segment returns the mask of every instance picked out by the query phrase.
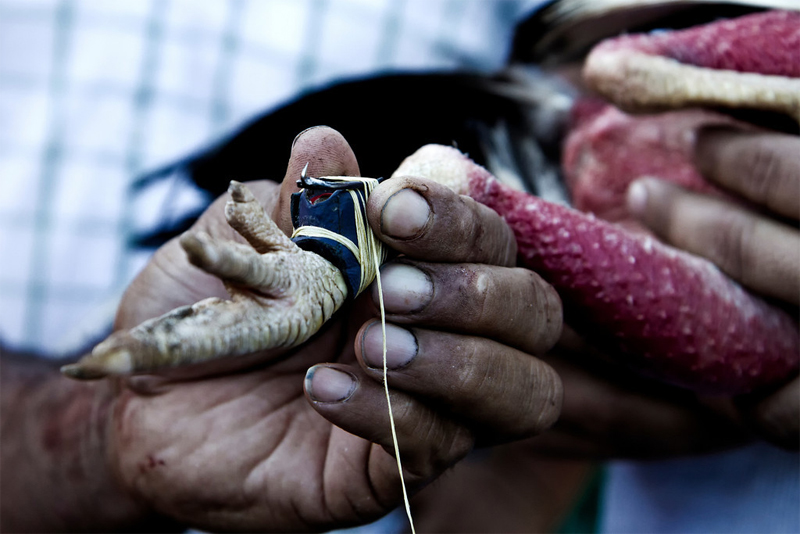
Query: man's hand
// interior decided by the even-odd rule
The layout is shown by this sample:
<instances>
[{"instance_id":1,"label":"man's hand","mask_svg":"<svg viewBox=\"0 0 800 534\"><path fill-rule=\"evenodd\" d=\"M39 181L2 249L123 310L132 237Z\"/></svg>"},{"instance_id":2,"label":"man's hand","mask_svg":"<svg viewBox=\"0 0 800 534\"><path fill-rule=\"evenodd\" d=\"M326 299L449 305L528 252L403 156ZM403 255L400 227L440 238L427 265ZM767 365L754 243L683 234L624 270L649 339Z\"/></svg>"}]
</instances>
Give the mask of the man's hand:
<instances>
[{"instance_id":1,"label":"man's hand","mask_svg":"<svg viewBox=\"0 0 800 534\"><path fill-rule=\"evenodd\" d=\"M599 460L619 458L651 460L713 452L741 445L753 439L752 433L734 417L728 415L733 411L732 400L725 398L700 398L691 391L667 385L632 372L614 361L614 357L599 351L584 341L573 330L565 329L565 334L555 349L543 359L553 367L562 379L564 394L561 416L552 429L529 441L531 448L538 453L562 458Z\"/></svg>"},{"instance_id":2,"label":"man's hand","mask_svg":"<svg viewBox=\"0 0 800 534\"><path fill-rule=\"evenodd\" d=\"M797 226L800 219L800 137L776 133L750 133L715 129L700 132L696 154L696 164L707 178L751 203L752 209L718 199L705 197L655 179L640 180L631 186L628 197L630 210L661 237L672 244L713 261L720 269L753 291L795 307L800 303L800 233ZM800 448L800 378L796 378L774 392L762 392L736 399L740 414L763 437L781 446L795 450Z\"/></svg>"},{"instance_id":3,"label":"man's hand","mask_svg":"<svg viewBox=\"0 0 800 534\"><path fill-rule=\"evenodd\" d=\"M119 485L144 514L153 512L203 530L321 530L375 520L402 502L382 383L382 335L370 294L340 312L306 345L186 369L178 375L132 378L119 382L108 429L108 459ZM406 483L413 492L447 469L478 443L490 443L537 434L555 422L561 405L561 384L553 369L527 353L546 351L558 338L561 326L561 303L553 290L534 274L513 267L517 251L511 232L496 213L444 188L409 179L387 181L375 190L369 202L368 218L380 237L405 256L384 270L387 317L389 383ZM116 328L128 328L175 307L210 296L225 296L223 284L190 265L175 241L163 247L127 291L117 317ZM303 166L308 162L310 175L358 175L356 160L343 138L328 128L309 129L296 140L282 189L272 184L247 184L269 207L275 207L275 220L288 231L288 197ZM220 200L195 225L215 237L238 238L224 222Z\"/></svg>"},{"instance_id":4,"label":"man's hand","mask_svg":"<svg viewBox=\"0 0 800 534\"><path fill-rule=\"evenodd\" d=\"M559 372L565 392L561 418L552 429L530 443L536 451L576 458L659 458L707 452L728 448L759 438L796 451L800 432L800 379L796 378L776 391L760 392L734 399L700 397L688 391L650 381L613 364L614 359L591 348L567 328L556 350L544 358ZM714 130L701 133L696 154L697 166L707 177L743 199L737 204L691 193L663 181L646 178L635 183L629 191L629 209L667 242L713 260L721 269L750 289L795 307L800 293L800 234L796 228L800 207L800 138L772 133L747 134Z\"/></svg>"}]
</instances>

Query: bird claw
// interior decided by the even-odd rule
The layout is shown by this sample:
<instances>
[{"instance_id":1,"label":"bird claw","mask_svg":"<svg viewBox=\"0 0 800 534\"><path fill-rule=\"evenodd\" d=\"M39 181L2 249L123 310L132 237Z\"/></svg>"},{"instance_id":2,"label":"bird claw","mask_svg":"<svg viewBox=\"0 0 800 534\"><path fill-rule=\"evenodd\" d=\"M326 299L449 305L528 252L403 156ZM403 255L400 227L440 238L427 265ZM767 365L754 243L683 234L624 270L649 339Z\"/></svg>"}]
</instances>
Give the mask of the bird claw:
<instances>
[{"instance_id":1,"label":"bird claw","mask_svg":"<svg viewBox=\"0 0 800 534\"><path fill-rule=\"evenodd\" d=\"M206 361L217 358L247 354L273 348L297 346L310 338L347 299L348 289L340 271L320 255L300 249L278 228L245 185L231 181L225 213L227 221L249 244L218 240L204 232L186 233L179 241L191 263L223 281L231 296L229 300L213 298L176 309L128 330L114 333L78 362L61 368L66 376L81 379L94 379L106 376L155 372L162 369Z\"/></svg>"}]
</instances>

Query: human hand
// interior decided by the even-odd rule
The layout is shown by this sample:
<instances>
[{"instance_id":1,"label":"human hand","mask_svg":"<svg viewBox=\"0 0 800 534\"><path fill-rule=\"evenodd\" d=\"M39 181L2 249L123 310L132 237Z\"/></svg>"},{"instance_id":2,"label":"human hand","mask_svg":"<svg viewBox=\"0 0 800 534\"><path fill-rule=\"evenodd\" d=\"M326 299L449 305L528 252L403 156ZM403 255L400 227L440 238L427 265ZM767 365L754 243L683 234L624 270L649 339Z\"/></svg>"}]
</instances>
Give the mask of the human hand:
<instances>
[{"instance_id":1,"label":"human hand","mask_svg":"<svg viewBox=\"0 0 800 534\"><path fill-rule=\"evenodd\" d=\"M370 318L375 309L368 294L337 315L310 342L291 350L273 350L220 364L200 365L177 376L135 377L119 382L108 439L110 463L121 485L142 508L202 529L273 530L318 530L371 521L398 505L401 493L382 384L380 328ZM532 273L512 267L517 253L511 232L492 211L442 188L412 179L391 179L375 189L369 201L368 218L380 237L406 257L384 270L387 319L410 329L387 324L389 382L406 482L413 492L465 455L475 442L488 443L537 434L557 419L561 397L560 380L550 367L525 353L546 351L560 334L561 305L553 290ZM225 296L223 284L191 266L175 241L161 248L124 296L115 327L128 328L175 307L210 296ZM329 129L317 127L296 139L283 185L247 184L273 211L281 228L288 230L288 197L306 161L311 175L358 175L357 161L342 137ZM195 226L216 237L238 239L226 223L218 200Z\"/></svg>"},{"instance_id":2,"label":"human hand","mask_svg":"<svg viewBox=\"0 0 800 534\"><path fill-rule=\"evenodd\" d=\"M628 198L630 211L667 242L711 260L723 271L753 291L782 302L795 309L800 302L800 232L797 228L800 211L800 137L778 133L750 133L718 129L708 129L699 133L696 154L697 168L711 181L750 202L754 209L689 192L669 183L653 179L643 179L631 185ZM800 378L796 377L775 392L760 392L738 398L736 414L765 439L789 449L800 449Z\"/></svg>"},{"instance_id":3,"label":"human hand","mask_svg":"<svg viewBox=\"0 0 800 534\"><path fill-rule=\"evenodd\" d=\"M703 398L688 390L668 385L635 373L619 363L619 359L600 351L586 342L573 330L566 328L557 348L542 358L553 367L562 379L564 397L560 419L550 430L528 441L530 448L534 453L568 459L600 460L613 459L633 459L650 460L714 452L741 445L753 439L752 433L731 413L735 411L730 398Z\"/></svg>"}]
</instances>

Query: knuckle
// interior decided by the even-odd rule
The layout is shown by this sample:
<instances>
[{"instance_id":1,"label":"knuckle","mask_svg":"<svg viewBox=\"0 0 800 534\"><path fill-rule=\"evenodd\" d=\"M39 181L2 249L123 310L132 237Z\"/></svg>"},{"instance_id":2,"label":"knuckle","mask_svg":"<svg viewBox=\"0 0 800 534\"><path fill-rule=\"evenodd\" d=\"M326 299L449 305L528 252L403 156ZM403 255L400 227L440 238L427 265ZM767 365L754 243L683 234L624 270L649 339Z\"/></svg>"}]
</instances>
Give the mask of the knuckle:
<instances>
[{"instance_id":1,"label":"knuckle","mask_svg":"<svg viewBox=\"0 0 800 534\"><path fill-rule=\"evenodd\" d=\"M423 480L428 479L440 473L465 456L471 449L474 443L474 438L469 430L451 421L444 421L431 412L425 417L415 418L413 427L408 429L407 435L413 436L414 441L422 445L414 454L410 455L406 469L414 476ZM392 454L395 452L387 447L386 450Z\"/></svg>"},{"instance_id":2,"label":"knuckle","mask_svg":"<svg viewBox=\"0 0 800 534\"><path fill-rule=\"evenodd\" d=\"M547 323L550 337L546 339L545 345L547 350L551 349L558 341L561 337L563 329L563 307L561 299L554 287L548 285L546 288L547 302L545 322Z\"/></svg>"},{"instance_id":3,"label":"knuckle","mask_svg":"<svg viewBox=\"0 0 800 534\"><path fill-rule=\"evenodd\" d=\"M412 402L407 400L405 401L401 401L393 399L392 406L392 411L395 419L398 423L398 426L405 426L410 422L415 425L419 423L418 418L419 412L416 405Z\"/></svg>"},{"instance_id":4,"label":"knuckle","mask_svg":"<svg viewBox=\"0 0 800 534\"><path fill-rule=\"evenodd\" d=\"M467 428L459 426L454 426L439 439L435 454L433 456L431 468L435 473L440 473L467 455L474 445L474 436Z\"/></svg>"},{"instance_id":5,"label":"knuckle","mask_svg":"<svg viewBox=\"0 0 800 534\"><path fill-rule=\"evenodd\" d=\"M500 364L491 368L485 364L485 359L481 357L481 347L473 340L465 340L453 348L463 355L461 359L462 364L459 369L457 378L460 390L473 392L485 390L496 377L496 374L502 372Z\"/></svg>"},{"instance_id":6,"label":"knuckle","mask_svg":"<svg viewBox=\"0 0 800 534\"><path fill-rule=\"evenodd\" d=\"M466 202L469 207L469 217L464 218L463 222L463 226L461 234L465 239L461 240L464 245L465 255L469 255L476 254L480 257L484 257L485 253L486 239L485 240L486 231L486 227L480 214L479 205L475 202ZM463 198L461 202L465 202Z\"/></svg>"},{"instance_id":7,"label":"knuckle","mask_svg":"<svg viewBox=\"0 0 800 534\"><path fill-rule=\"evenodd\" d=\"M710 250L711 260L721 269L734 278L744 283L753 275L754 261L751 251L755 226L755 220L738 212L730 212L721 218L716 226L717 230L712 237L714 242Z\"/></svg>"},{"instance_id":8,"label":"knuckle","mask_svg":"<svg viewBox=\"0 0 800 534\"><path fill-rule=\"evenodd\" d=\"M466 315L472 318L473 322L481 324L491 312L489 309L491 300L490 296L493 292L494 281L491 275L482 269L468 270L468 275L465 281L465 292L468 297L469 302L464 311Z\"/></svg>"},{"instance_id":9,"label":"knuckle","mask_svg":"<svg viewBox=\"0 0 800 534\"><path fill-rule=\"evenodd\" d=\"M508 264L513 265L516 261L518 252L516 238L513 231L506 221L498 216L497 222L499 235L498 241L503 245L498 251L500 255L497 261L498 264Z\"/></svg>"},{"instance_id":10,"label":"knuckle","mask_svg":"<svg viewBox=\"0 0 800 534\"><path fill-rule=\"evenodd\" d=\"M438 197L432 200L434 210L433 225L426 230L417 240L419 246L423 246L431 259L444 260L450 262L470 261L485 246L484 239L485 230L480 219L476 214L475 201L467 197L444 198ZM442 254L441 250L447 251Z\"/></svg>"},{"instance_id":11,"label":"knuckle","mask_svg":"<svg viewBox=\"0 0 800 534\"><path fill-rule=\"evenodd\" d=\"M560 337L562 328L562 314L561 301L556 291L537 274L532 271L522 269L526 278L525 284L527 296L523 303L527 308L530 323L526 326L529 332L527 346L534 352L546 351L554 346Z\"/></svg>"},{"instance_id":12,"label":"knuckle","mask_svg":"<svg viewBox=\"0 0 800 534\"><path fill-rule=\"evenodd\" d=\"M781 155L775 151L772 145L765 143L759 143L754 146L745 166L745 170L740 179L744 180L743 187L751 200L760 203L767 203L778 190L778 185L783 181L788 170L784 164Z\"/></svg>"},{"instance_id":13,"label":"knuckle","mask_svg":"<svg viewBox=\"0 0 800 534\"><path fill-rule=\"evenodd\" d=\"M503 219L493 210L468 197L461 197L462 201L467 204L469 211L469 216L465 218L462 232L465 255L473 261L497 265L507 265L514 262L516 255L516 242L512 231Z\"/></svg>"},{"instance_id":14,"label":"knuckle","mask_svg":"<svg viewBox=\"0 0 800 534\"><path fill-rule=\"evenodd\" d=\"M518 403L520 416L523 420L519 423L519 434L521 438L538 434L554 425L560 416L563 399L563 389L560 378L553 369L539 361L531 358L526 369L526 374L522 379L521 388L522 396Z\"/></svg>"},{"instance_id":15,"label":"knuckle","mask_svg":"<svg viewBox=\"0 0 800 534\"><path fill-rule=\"evenodd\" d=\"M536 433L541 432L553 426L560 417L563 400L563 387L559 376L549 366L535 365L534 386L533 390L537 392L533 408L538 410L536 419L532 429Z\"/></svg>"},{"instance_id":16,"label":"knuckle","mask_svg":"<svg viewBox=\"0 0 800 534\"><path fill-rule=\"evenodd\" d=\"M647 209L643 217L645 224L659 235L665 238L669 242L679 246L685 238L681 228L681 219L678 215L679 208L685 201L685 196L671 188L664 188L664 193L656 195L648 194L648 198Z\"/></svg>"}]
</instances>

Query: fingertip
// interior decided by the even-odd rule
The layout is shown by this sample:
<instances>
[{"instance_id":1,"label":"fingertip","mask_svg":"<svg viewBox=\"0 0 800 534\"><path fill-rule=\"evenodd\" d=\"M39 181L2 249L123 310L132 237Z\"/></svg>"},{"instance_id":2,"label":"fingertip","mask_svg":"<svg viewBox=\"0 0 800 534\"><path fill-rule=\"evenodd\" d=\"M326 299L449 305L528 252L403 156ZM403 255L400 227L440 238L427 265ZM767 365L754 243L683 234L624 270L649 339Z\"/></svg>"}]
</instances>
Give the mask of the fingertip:
<instances>
[{"instance_id":1,"label":"fingertip","mask_svg":"<svg viewBox=\"0 0 800 534\"><path fill-rule=\"evenodd\" d=\"M432 222L434 213L431 201L428 197L431 184L427 184L413 177L403 176L393 178L382 183L372 192L368 201L367 214L370 225L379 237L402 241L410 241L422 235Z\"/></svg>"},{"instance_id":2,"label":"fingertip","mask_svg":"<svg viewBox=\"0 0 800 534\"><path fill-rule=\"evenodd\" d=\"M299 177L304 167L308 165L307 171L309 176L356 176L360 173L356 158L348 142L340 132L328 126L321 125L308 128L297 135L292 144L290 158L285 179L294 183Z\"/></svg>"},{"instance_id":3,"label":"fingertip","mask_svg":"<svg viewBox=\"0 0 800 534\"><path fill-rule=\"evenodd\" d=\"M548 364L542 362L543 386L541 414L534 429L535 433L540 433L550 428L558 421L561 416L564 402L564 389L563 382L559 374Z\"/></svg>"},{"instance_id":4,"label":"fingertip","mask_svg":"<svg viewBox=\"0 0 800 534\"><path fill-rule=\"evenodd\" d=\"M285 176L282 182L280 198L272 213L273 218L284 233L291 234L292 226L290 211L291 195L299 191L296 183L307 164L307 174L312 177L329 176L359 176L360 172L356 157L349 144L341 133L327 126L315 126L298 133L293 142Z\"/></svg>"},{"instance_id":5,"label":"fingertip","mask_svg":"<svg viewBox=\"0 0 800 534\"><path fill-rule=\"evenodd\" d=\"M295 137L292 142L291 148L291 152L294 152L294 149L298 141L299 140L308 133L314 130L321 128L328 128L324 125L316 125L307 128L298 133Z\"/></svg>"},{"instance_id":6,"label":"fingertip","mask_svg":"<svg viewBox=\"0 0 800 534\"><path fill-rule=\"evenodd\" d=\"M304 386L309 397L312 401L322 403L337 403L342 402L350 398L358 387L358 381L355 376L341 369L325 365L316 365L308 369L305 377Z\"/></svg>"},{"instance_id":7,"label":"fingertip","mask_svg":"<svg viewBox=\"0 0 800 534\"><path fill-rule=\"evenodd\" d=\"M647 210L648 196L648 190L646 182L646 179L638 179L629 186L627 193L627 206L630 214L638 218L643 218L643 217Z\"/></svg>"},{"instance_id":8,"label":"fingertip","mask_svg":"<svg viewBox=\"0 0 800 534\"><path fill-rule=\"evenodd\" d=\"M398 252L410 258L423 259L427 261L485 263L500 265L513 265L516 261L516 242L509 226L495 211L466 196L462 196L440 183L410 176L395 176L374 190L368 202L368 217L370 225L376 235Z\"/></svg>"},{"instance_id":9,"label":"fingertip","mask_svg":"<svg viewBox=\"0 0 800 534\"><path fill-rule=\"evenodd\" d=\"M669 208L670 204L674 202L676 195L684 191L681 187L660 178L651 176L643 176L633 182L628 188L626 199L627 208L630 214L650 225L656 223L662 212Z\"/></svg>"},{"instance_id":10,"label":"fingertip","mask_svg":"<svg viewBox=\"0 0 800 534\"><path fill-rule=\"evenodd\" d=\"M427 200L415 190L410 188L404 188L394 193L382 207L380 219L380 230L383 235L397 239L412 239L420 235L429 224L432 212L431 208Z\"/></svg>"},{"instance_id":11,"label":"fingertip","mask_svg":"<svg viewBox=\"0 0 800 534\"><path fill-rule=\"evenodd\" d=\"M641 223L648 229L666 240L671 241L675 222L675 212L681 205L685 203L686 197L682 188L664 180L654 177L641 177L630 185L627 192L626 204L630 215Z\"/></svg>"},{"instance_id":12,"label":"fingertip","mask_svg":"<svg viewBox=\"0 0 800 534\"><path fill-rule=\"evenodd\" d=\"M379 295L377 284L372 284L372 300L377 309L380 305L381 296L383 301L385 311L390 314L412 314L422 311L431 303L435 292L432 275L415 265L404 262L385 263L380 269L382 295Z\"/></svg>"},{"instance_id":13,"label":"fingertip","mask_svg":"<svg viewBox=\"0 0 800 534\"><path fill-rule=\"evenodd\" d=\"M385 363L388 370L397 370L408 366L417 355L419 351L417 339L410 330L391 324L386 324L385 329L386 336L384 341L383 329L379 321L374 321L364 330L360 340L359 360L369 369L378 370L382 369ZM384 346L386 351L384 355Z\"/></svg>"}]
</instances>

